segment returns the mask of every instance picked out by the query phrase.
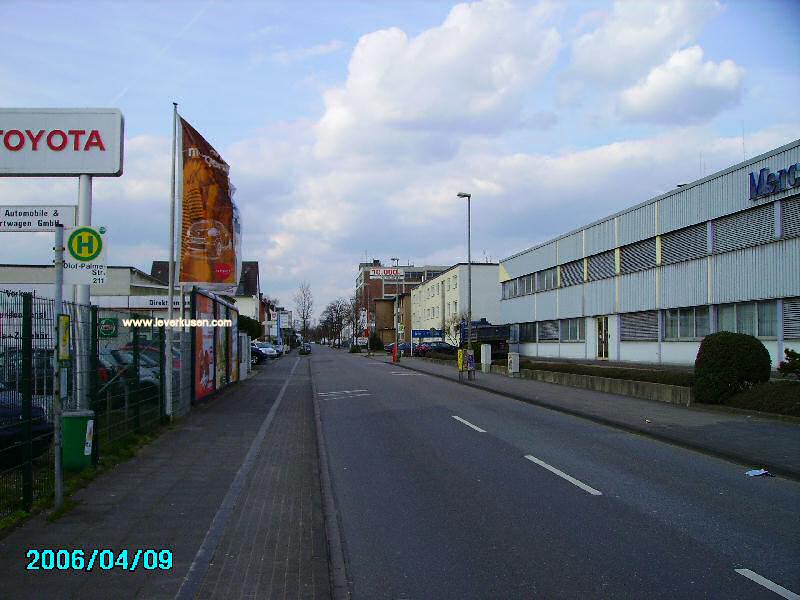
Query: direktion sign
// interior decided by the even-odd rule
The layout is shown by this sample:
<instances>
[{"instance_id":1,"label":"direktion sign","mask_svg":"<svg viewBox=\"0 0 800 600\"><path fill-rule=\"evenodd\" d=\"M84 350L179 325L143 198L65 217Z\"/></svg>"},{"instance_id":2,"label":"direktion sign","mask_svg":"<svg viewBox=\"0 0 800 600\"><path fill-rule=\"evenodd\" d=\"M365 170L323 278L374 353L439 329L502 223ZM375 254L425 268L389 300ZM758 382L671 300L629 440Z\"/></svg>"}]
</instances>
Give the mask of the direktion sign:
<instances>
[{"instance_id":1,"label":"direktion sign","mask_svg":"<svg viewBox=\"0 0 800 600\"><path fill-rule=\"evenodd\" d=\"M119 109L11 109L0 109L0 176L121 176L123 171L124 121Z\"/></svg>"}]
</instances>

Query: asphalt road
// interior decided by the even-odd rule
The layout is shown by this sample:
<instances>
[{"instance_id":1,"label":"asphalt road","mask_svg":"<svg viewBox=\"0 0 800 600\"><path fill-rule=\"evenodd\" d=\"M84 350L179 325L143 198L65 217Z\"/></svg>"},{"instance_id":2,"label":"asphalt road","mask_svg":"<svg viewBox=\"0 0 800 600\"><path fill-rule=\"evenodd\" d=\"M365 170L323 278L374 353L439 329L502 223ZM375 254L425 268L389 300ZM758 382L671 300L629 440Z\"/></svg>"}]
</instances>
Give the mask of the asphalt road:
<instances>
[{"instance_id":1,"label":"asphalt road","mask_svg":"<svg viewBox=\"0 0 800 600\"><path fill-rule=\"evenodd\" d=\"M365 358L314 345L311 370L319 404L350 589L354 600L402 599L406 600L568 598L797 598L800 591L800 483L779 478L749 478L738 465L597 424Z\"/></svg>"}]
</instances>

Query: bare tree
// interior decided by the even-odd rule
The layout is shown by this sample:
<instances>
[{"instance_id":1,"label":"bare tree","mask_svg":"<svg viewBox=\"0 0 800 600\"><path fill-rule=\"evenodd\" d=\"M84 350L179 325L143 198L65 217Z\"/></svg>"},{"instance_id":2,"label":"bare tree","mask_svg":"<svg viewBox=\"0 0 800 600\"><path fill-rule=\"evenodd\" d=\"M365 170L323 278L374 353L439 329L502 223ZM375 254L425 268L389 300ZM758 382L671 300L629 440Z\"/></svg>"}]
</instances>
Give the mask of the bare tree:
<instances>
[{"instance_id":1,"label":"bare tree","mask_svg":"<svg viewBox=\"0 0 800 600\"><path fill-rule=\"evenodd\" d=\"M294 298L295 305L300 322L303 339L307 339L309 321L310 322L313 309L313 297L308 282L301 282L297 292L295 293Z\"/></svg>"},{"instance_id":2,"label":"bare tree","mask_svg":"<svg viewBox=\"0 0 800 600\"><path fill-rule=\"evenodd\" d=\"M320 321L326 331L330 341L341 346L341 337L344 326L347 320L349 309L349 302L344 298L338 298L328 304L322 313Z\"/></svg>"},{"instance_id":3,"label":"bare tree","mask_svg":"<svg viewBox=\"0 0 800 600\"><path fill-rule=\"evenodd\" d=\"M363 330L365 325L362 313L363 307L363 299L359 294L355 293L349 298L347 309L347 323L350 327L351 331L351 340L352 344L356 344L356 339L360 336L360 332Z\"/></svg>"},{"instance_id":4,"label":"bare tree","mask_svg":"<svg viewBox=\"0 0 800 600\"><path fill-rule=\"evenodd\" d=\"M460 335L461 323L466 321L466 313L452 313L451 316L446 319L444 326L444 332L445 340L456 346L460 345Z\"/></svg>"}]
</instances>

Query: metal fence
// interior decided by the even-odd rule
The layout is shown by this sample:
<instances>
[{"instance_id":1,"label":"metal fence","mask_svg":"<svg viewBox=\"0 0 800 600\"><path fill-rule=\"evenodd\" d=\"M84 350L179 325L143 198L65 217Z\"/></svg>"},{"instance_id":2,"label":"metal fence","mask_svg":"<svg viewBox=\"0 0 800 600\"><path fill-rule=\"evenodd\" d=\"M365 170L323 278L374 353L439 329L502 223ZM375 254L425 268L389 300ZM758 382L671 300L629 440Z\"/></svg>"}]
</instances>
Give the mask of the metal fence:
<instances>
[{"instance_id":1,"label":"metal fence","mask_svg":"<svg viewBox=\"0 0 800 600\"><path fill-rule=\"evenodd\" d=\"M152 326L126 326L124 319L148 319L154 315L64 303L63 313L69 316L69 358L60 362L60 377L55 381L57 344L55 326L58 317L53 300L16 292L0 292L0 519L18 510L29 511L36 500L52 497L54 488L54 437L53 398L58 389L63 412L81 409L94 410L91 460L95 463L114 453L134 436L152 431L166 418L166 376L173 377L172 416L183 416L191 407L191 338L188 332L174 331L170 361L166 361L164 328Z\"/></svg>"}]
</instances>

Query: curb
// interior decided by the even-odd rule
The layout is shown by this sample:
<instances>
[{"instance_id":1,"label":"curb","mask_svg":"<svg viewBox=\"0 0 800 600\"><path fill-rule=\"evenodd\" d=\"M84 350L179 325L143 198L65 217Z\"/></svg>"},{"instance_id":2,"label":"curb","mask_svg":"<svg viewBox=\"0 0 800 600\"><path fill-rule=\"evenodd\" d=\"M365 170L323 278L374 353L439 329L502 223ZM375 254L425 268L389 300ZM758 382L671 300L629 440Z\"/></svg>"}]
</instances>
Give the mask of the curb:
<instances>
[{"instance_id":1,"label":"curb","mask_svg":"<svg viewBox=\"0 0 800 600\"><path fill-rule=\"evenodd\" d=\"M632 433L645 436L655 440L739 464L746 467L757 466L788 479L800 481L800 472L765 462L751 456L721 450L699 443L695 443L643 428L549 403L529 398L516 394L495 389L476 383L470 383L465 380L462 384L491 393L597 423L606 426ZM400 363L395 365L410 370L422 373L459 384L459 381L445 375L430 372Z\"/></svg>"},{"instance_id":2,"label":"curb","mask_svg":"<svg viewBox=\"0 0 800 600\"><path fill-rule=\"evenodd\" d=\"M309 378L311 382L317 439L317 445L325 527L328 549L328 561L331 592L333 600L350 600L351 595L349 587L346 566L344 558L338 511L336 505L327 453L327 447L324 436L315 380L309 358L308 363Z\"/></svg>"}]
</instances>

